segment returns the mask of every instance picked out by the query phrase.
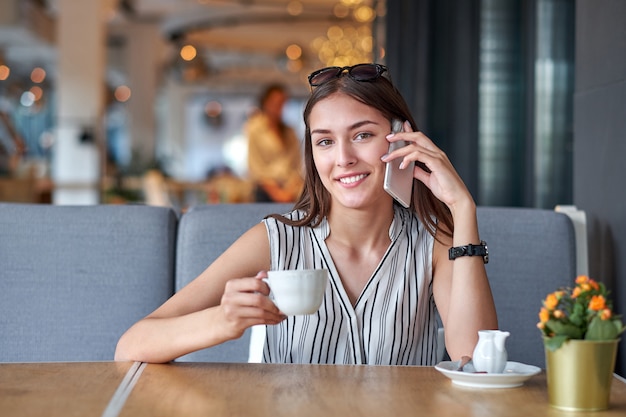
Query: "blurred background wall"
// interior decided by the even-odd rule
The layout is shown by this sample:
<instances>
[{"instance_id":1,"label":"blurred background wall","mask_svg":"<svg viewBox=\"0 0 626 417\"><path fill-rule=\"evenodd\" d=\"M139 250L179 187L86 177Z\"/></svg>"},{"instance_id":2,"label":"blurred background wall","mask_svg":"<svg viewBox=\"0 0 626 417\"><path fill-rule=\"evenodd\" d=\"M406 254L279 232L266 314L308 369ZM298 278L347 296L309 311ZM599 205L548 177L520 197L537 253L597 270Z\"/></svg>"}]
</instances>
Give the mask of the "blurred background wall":
<instances>
[{"instance_id":1,"label":"blurred background wall","mask_svg":"<svg viewBox=\"0 0 626 417\"><path fill-rule=\"evenodd\" d=\"M576 5L576 85L574 97L574 198L575 204L586 211L588 218L590 274L605 281L612 290L621 314L626 316L626 189L624 178L626 146L626 2L619 0L577 0ZM622 335L617 370L622 376L626 376L626 336Z\"/></svg>"}]
</instances>

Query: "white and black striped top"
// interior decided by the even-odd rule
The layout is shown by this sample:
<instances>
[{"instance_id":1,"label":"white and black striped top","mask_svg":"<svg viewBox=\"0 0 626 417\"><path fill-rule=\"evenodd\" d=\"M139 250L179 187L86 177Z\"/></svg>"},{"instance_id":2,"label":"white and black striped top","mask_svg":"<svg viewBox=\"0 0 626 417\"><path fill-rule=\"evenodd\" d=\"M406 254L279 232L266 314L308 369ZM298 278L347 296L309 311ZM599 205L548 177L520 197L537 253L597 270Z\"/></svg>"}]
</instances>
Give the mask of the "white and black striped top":
<instances>
[{"instance_id":1,"label":"white and black striped top","mask_svg":"<svg viewBox=\"0 0 626 417\"><path fill-rule=\"evenodd\" d=\"M289 226L272 218L265 219L270 243L272 270L325 268L329 270L330 279L321 308L315 315L290 316L278 325L267 327L263 356L263 362L285 363L420 365L435 365L437 358L437 325L435 304L432 292L432 257L433 239L412 211L396 206L393 222L389 230L391 244L354 305L349 300L325 242L330 230L325 218L317 228ZM301 216L301 212L291 212L287 216L293 218Z\"/></svg>"}]
</instances>

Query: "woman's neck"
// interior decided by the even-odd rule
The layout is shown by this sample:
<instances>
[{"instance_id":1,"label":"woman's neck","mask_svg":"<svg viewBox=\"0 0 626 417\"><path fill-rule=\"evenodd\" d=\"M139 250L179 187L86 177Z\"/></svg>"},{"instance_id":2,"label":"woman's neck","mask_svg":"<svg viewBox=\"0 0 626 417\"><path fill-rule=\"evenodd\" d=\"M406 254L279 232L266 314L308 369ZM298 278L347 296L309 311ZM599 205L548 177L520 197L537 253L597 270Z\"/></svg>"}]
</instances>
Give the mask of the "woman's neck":
<instances>
[{"instance_id":1,"label":"woman's neck","mask_svg":"<svg viewBox=\"0 0 626 417\"><path fill-rule=\"evenodd\" d=\"M394 214L394 209L392 204L386 209L379 208L368 210L362 210L334 207L327 218L330 230L330 234L329 238L340 243L345 246L356 248L369 249L377 247L381 245L388 246L390 241L389 234L389 229L393 220Z\"/></svg>"}]
</instances>

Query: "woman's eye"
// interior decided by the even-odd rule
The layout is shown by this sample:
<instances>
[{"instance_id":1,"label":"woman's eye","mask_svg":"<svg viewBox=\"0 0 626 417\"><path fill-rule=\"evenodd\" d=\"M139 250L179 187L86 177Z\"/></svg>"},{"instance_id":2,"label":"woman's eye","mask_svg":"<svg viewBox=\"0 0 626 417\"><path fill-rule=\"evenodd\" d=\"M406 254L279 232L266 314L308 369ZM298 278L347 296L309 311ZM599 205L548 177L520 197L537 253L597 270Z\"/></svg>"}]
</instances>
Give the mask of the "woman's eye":
<instances>
[{"instance_id":1,"label":"woman's eye","mask_svg":"<svg viewBox=\"0 0 626 417\"><path fill-rule=\"evenodd\" d=\"M316 145L322 147L328 146L332 144L332 141L333 140L325 138L327 139L321 139L316 142Z\"/></svg>"},{"instance_id":2,"label":"woman's eye","mask_svg":"<svg viewBox=\"0 0 626 417\"><path fill-rule=\"evenodd\" d=\"M361 132L355 136L355 140L358 141L362 141L367 139L371 137L372 135L371 133L363 132Z\"/></svg>"}]
</instances>

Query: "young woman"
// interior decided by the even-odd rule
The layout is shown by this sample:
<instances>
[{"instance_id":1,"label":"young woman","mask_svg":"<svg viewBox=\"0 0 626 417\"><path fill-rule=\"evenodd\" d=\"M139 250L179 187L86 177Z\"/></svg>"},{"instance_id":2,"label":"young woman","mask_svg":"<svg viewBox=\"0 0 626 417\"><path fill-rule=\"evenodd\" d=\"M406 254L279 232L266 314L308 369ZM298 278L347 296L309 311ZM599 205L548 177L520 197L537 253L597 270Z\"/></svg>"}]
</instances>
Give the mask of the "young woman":
<instances>
[{"instance_id":1,"label":"young woman","mask_svg":"<svg viewBox=\"0 0 626 417\"><path fill-rule=\"evenodd\" d=\"M264 357L265 362L434 365L437 359L436 311L445 326L446 348L453 361L473 352L479 329L497 329L496 313L482 257L484 248L478 233L475 202L445 154L418 130L400 93L385 76L388 68L377 64L362 64L344 68L332 67L319 70L308 76L313 91L303 114L306 127L304 191L290 214L270 216L244 234L196 279L123 335L117 346L116 359L164 363L190 352L240 337L249 326L267 324ZM323 268L330 271L330 282L320 311L310 316L284 316L268 298L269 290L263 279L267 270ZM404 166L415 160L413 204L407 209L397 204L383 188L385 162L402 157ZM391 119L405 120L403 133L391 134ZM407 147L387 153L391 141L406 140Z\"/></svg>"}]
</instances>

